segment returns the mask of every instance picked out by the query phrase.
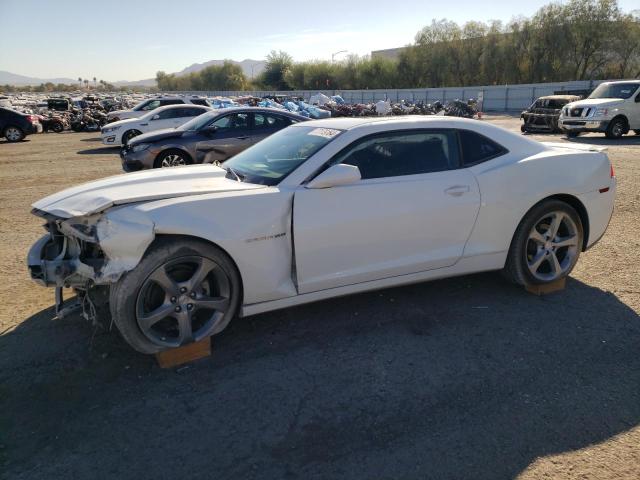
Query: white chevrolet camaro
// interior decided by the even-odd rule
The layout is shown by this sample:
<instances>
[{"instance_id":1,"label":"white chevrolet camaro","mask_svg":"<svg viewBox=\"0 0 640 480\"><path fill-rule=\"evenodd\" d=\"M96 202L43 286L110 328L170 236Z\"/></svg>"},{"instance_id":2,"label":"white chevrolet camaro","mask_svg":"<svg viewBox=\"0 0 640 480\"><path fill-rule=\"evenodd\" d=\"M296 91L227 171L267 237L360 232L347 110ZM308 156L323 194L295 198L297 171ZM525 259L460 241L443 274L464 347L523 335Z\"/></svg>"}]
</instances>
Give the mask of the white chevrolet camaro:
<instances>
[{"instance_id":1,"label":"white chevrolet camaro","mask_svg":"<svg viewBox=\"0 0 640 480\"><path fill-rule=\"evenodd\" d=\"M586 145L539 143L481 121L433 116L377 119L334 119L305 122L286 128L218 166L202 165L120 175L71 188L35 202L33 213L47 220L48 233L33 246L27 259L32 278L45 286L74 287L86 309L106 296L112 318L125 339L139 352L152 353L202 339L221 331L234 318L363 291L482 271L502 270L510 280L519 284L545 284L569 275L580 254L603 236L613 211L616 182L609 159L601 148Z\"/></svg>"}]
</instances>

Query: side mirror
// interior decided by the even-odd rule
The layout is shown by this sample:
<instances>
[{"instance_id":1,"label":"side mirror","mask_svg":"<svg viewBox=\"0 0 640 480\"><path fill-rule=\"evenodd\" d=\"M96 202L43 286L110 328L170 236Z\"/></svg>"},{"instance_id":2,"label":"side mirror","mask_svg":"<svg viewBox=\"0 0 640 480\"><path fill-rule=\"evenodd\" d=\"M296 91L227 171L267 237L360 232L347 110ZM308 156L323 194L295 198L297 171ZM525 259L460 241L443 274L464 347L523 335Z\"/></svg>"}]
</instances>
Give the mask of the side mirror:
<instances>
[{"instance_id":1,"label":"side mirror","mask_svg":"<svg viewBox=\"0 0 640 480\"><path fill-rule=\"evenodd\" d=\"M159 114L155 114L157 115L152 116L151 120L156 120L160 119L160 115Z\"/></svg>"},{"instance_id":2,"label":"side mirror","mask_svg":"<svg viewBox=\"0 0 640 480\"><path fill-rule=\"evenodd\" d=\"M306 188L313 189L320 189L343 185L353 184L361 180L361 174L359 168L355 166L344 164L336 164L323 172L307 184Z\"/></svg>"}]
</instances>

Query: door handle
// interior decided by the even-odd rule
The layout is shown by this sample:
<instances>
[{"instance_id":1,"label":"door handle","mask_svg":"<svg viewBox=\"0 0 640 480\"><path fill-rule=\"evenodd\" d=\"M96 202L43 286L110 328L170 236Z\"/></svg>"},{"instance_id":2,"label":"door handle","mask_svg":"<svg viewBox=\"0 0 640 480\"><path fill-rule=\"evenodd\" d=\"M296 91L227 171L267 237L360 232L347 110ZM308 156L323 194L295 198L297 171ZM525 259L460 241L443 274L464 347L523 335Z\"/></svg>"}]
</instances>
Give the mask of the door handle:
<instances>
[{"instance_id":1,"label":"door handle","mask_svg":"<svg viewBox=\"0 0 640 480\"><path fill-rule=\"evenodd\" d=\"M444 190L445 193L449 195L457 197L461 196L465 193L467 193L470 191L470 187L467 185L455 185L457 186L452 186Z\"/></svg>"},{"instance_id":2,"label":"door handle","mask_svg":"<svg viewBox=\"0 0 640 480\"><path fill-rule=\"evenodd\" d=\"M249 136L240 136L236 137L237 139L244 140L249 138Z\"/></svg>"}]
</instances>

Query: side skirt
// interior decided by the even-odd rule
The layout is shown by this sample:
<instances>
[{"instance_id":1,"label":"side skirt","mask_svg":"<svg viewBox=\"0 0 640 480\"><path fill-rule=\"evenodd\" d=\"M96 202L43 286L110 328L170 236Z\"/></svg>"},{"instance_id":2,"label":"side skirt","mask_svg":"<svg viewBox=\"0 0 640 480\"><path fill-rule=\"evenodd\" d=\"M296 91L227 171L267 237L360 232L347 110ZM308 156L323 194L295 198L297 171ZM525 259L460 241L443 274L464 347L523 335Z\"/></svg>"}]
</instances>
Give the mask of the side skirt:
<instances>
[{"instance_id":1,"label":"side skirt","mask_svg":"<svg viewBox=\"0 0 640 480\"><path fill-rule=\"evenodd\" d=\"M503 269L508 251L500 252L463 258L453 266L416 273L386 278L378 280L313 292L271 301L244 305L240 309L239 316L243 317L294 306L352 294L427 281L468 274Z\"/></svg>"}]
</instances>

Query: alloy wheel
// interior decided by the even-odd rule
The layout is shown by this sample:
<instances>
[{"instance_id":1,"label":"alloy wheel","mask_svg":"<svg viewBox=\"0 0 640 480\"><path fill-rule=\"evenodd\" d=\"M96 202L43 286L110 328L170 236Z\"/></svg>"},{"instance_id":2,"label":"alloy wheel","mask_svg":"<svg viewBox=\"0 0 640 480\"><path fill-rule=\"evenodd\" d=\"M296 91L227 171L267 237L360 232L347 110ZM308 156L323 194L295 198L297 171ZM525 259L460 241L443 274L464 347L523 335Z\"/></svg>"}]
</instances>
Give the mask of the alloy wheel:
<instances>
[{"instance_id":1,"label":"alloy wheel","mask_svg":"<svg viewBox=\"0 0 640 480\"><path fill-rule=\"evenodd\" d=\"M141 331L150 340L157 345L168 347L176 347L192 341L197 341L209 336L230 306L231 290L230 281L223 269L211 259L199 256L189 256L175 259L165 263L152 272L142 285L136 301L136 320Z\"/></svg>"},{"instance_id":2,"label":"alloy wheel","mask_svg":"<svg viewBox=\"0 0 640 480\"><path fill-rule=\"evenodd\" d=\"M5 134L6 138L10 141L17 141L21 139L22 135L21 131L18 128L14 127L9 127L5 132Z\"/></svg>"},{"instance_id":3,"label":"alloy wheel","mask_svg":"<svg viewBox=\"0 0 640 480\"><path fill-rule=\"evenodd\" d=\"M579 230L574 220L566 213L562 211L554 211L546 214L535 223L528 236L525 252L526 258L526 264L533 277L540 281L547 282L553 281L567 274L575 264L579 251Z\"/></svg>"},{"instance_id":4,"label":"alloy wheel","mask_svg":"<svg viewBox=\"0 0 640 480\"><path fill-rule=\"evenodd\" d=\"M185 159L181 155L175 154L169 154L164 157L161 163L161 167L172 167L186 165Z\"/></svg>"}]
</instances>

